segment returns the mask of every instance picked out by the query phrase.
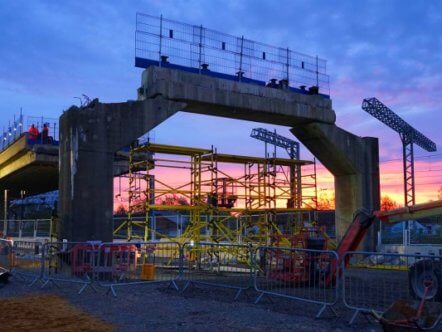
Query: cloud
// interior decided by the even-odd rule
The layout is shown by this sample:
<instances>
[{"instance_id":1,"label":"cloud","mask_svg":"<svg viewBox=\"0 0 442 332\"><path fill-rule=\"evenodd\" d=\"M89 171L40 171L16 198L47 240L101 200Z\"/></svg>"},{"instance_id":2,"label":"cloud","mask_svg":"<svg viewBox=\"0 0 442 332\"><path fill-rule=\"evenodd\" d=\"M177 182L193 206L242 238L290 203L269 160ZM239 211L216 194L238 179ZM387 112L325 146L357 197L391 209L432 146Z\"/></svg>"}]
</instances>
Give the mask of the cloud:
<instances>
[{"instance_id":1,"label":"cloud","mask_svg":"<svg viewBox=\"0 0 442 332\"><path fill-rule=\"evenodd\" d=\"M206 27L269 44L319 56L328 60L327 68L331 78L331 95L340 126L358 135L379 137L381 160L401 157L401 144L397 134L361 110L362 98L377 97L403 118L439 144L442 140L439 125L442 121L442 95L439 91L442 83L442 2L412 2L404 6L402 1L388 1L347 2L320 0L315 2L289 1L277 3L265 1L196 1L179 1L157 0L134 2L90 1L86 4L73 0L60 2L44 1L4 0L0 12L0 42L3 48L0 57L0 88L2 120L0 126L5 125L21 105L27 114L55 117L76 100L72 98L83 93L106 102L134 99L140 80L141 70L134 67L134 46L135 12L143 12ZM181 143L194 146L209 146L213 144L223 151L234 153L259 155L263 153L261 144L247 137L255 124L251 123L180 114L156 128L158 140L172 144ZM287 128L277 126L278 132L292 138ZM307 157L312 156L303 149L302 154Z\"/></svg>"},{"instance_id":2,"label":"cloud","mask_svg":"<svg viewBox=\"0 0 442 332\"><path fill-rule=\"evenodd\" d=\"M354 43L349 45L346 51L346 56L351 57L357 56L362 54L373 53L377 53L375 48L373 44L366 42L356 42Z\"/></svg>"}]
</instances>

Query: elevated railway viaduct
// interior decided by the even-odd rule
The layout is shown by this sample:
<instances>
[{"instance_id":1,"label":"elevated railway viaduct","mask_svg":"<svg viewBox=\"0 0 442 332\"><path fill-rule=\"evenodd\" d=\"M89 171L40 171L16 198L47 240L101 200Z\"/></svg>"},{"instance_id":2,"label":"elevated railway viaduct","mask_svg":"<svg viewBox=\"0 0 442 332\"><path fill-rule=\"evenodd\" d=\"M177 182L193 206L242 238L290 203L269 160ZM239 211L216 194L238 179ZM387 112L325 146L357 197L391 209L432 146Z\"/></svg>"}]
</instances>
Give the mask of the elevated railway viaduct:
<instances>
[{"instance_id":1,"label":"elevated railway viaduct","mask_svg":"<svg viewBox=\"0 0 442 332\"><path fill-rule=\"evenodd\" d=\"M142 73L142 83L138 91L139 97L137 101L107 104L96 101L83 108L72 107L60 117L60 200L59 207L62 226L61 236L71 241L94 240L112 241L113 189L113 178L112 163L115 152L132 142L176 113L187 112L281 125L290 127L292 132L320 161L335 177L337 237L341 239L352 219L354 211L361 208L371 210L379 208L379 167L377 138L359 137L335 125L336 116L330 98L317 94L306 94L287 89L277 89L169 68L150 66Z\"/></svg>"}]
</instances>

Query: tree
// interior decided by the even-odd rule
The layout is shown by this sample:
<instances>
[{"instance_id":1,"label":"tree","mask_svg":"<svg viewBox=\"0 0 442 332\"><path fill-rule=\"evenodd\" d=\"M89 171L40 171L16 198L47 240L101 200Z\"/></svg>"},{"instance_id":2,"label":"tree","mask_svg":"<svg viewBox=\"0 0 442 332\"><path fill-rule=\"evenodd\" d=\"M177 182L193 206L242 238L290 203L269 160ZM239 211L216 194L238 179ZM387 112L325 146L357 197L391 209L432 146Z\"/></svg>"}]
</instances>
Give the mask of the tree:
<instances>
[{"instance_id":1,"label":"tree","mask_svg":"<svg viewBox=\"0 0 442 332\"><path fill-rule=\"evenodd\" d=\"M158 203L162 205L173 206L182 205L180 206L189 205L189 203L187 199L184 196L175 194L168 194L170 195L166 195L160 199Z\"/></svg>"},{"instance_id":2,"label":"tree","mask_svg":"<svg viewBox=\"0 0 442 332\"><path fill-rule=\"evenodd\" d=\"M334 193L330 193L329 194L327 190L321 191L318 196L317 209L320 210L331 210L335 209L335 198Z\"/></svg>"},{"instance_id":3,"label":"tree","mask_svg":"<svg viewBox=\"0 0 442 332\"><path fill-rule=\"evenodd\" d=\"M127 213L127 211L124 205L122 204L121 204L116 208L115 213L117 215L126 215Z\"/></svg>"},{"instance_id":4,"label":"tree","mask_svg":"<svg viewBox=\"0 0 442 332\"><path fill-rule=\"evenodd\" d=\"M382 211L386 211L396 209L399 207L398 203L396 202L388 196L386 195L381 197L381 209Z\"/></svg>"}]
</instances>

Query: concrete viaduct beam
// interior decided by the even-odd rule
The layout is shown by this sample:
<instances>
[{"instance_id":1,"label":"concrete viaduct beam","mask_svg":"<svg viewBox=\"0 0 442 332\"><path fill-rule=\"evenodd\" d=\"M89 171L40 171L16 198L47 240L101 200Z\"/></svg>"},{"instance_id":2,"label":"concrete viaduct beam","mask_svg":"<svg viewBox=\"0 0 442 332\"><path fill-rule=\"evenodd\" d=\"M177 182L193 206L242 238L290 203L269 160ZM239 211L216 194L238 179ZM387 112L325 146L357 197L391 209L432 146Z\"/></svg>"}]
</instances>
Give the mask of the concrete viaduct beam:
<instances>
[{"instance_id":1,"label":"concrete viaduct beam","mask_svg":"<svg viewBox=\"0 0 442 332\"><path fill-rule=\"evenodd\" d=\"M142 84L138 91L140 101L112 104L103 104L96 102L84 109L73 107L63 114L60 120L60 216L62 220L62 237L74 241L95 240L112 241L112 201L113 183L112 164L114 153L179 111L269 123L292 127L292 131L335 176L338 235L342 235L357 208L373 209L377 207L379 200L379 178L377 140L373 138L360 138L339 128L334 125L336 117L330 99L317 95L307 95L286 90L281 90L177 70L164 68L151 67L143 72Z\"/></svg>"},{"instance_id":2,"label":"concrete viaduct beam","mask_svg":"<svg viewBox=\"0 0 442 332\"><path fill-rule=\"evenodd\" d=\"M186 107L183 111L193 113L231 118L288 126L315 121L333 124L336 119L335 113L332 109L332 103L330 99L317 95L308 95L277 89L207 76L190 73L184 71L154 67L150 67L142 73L142 85L139 91L139 99L150 98L160 95L167 99L186 103Z\"/></svg>"},{"instance_id":3,"label":"concrete viaduct beam","mask_svg":"<svg viewBox=\"0 0 442 332\"><path fill-rule=\"evenodd\" d=\"M185 102L187 106L183 111L266 123L293 127L292 132L329 170L335 177L336 205L336 222L338 239L342 237L353 218L353 213L360 208L371 210L379 208L378 140L374 138L362 138L341 129L335 125L336 116L330 99L317 95L306 95L289 91L230 81L176 70L154 67L143 71L140 98L161 95L166 98Z\"/></svg>"}]
</instances>

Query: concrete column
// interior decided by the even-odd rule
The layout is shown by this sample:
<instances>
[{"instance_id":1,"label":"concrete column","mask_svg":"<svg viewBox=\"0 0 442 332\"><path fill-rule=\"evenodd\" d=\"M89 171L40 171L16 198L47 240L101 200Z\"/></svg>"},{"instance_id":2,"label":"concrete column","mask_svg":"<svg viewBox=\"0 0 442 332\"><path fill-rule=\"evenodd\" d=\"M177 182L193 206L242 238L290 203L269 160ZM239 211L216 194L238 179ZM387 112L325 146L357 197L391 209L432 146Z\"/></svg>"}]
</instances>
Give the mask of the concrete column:
<instances>
[{"instance_id":1,"label":"concrete column","mask_svg":"<svg viewBox=\"0 0 442 332\"><path fill-rule=\"evenodd\" d=\"M345 131L335 125L315 122L296 126L291 129L292 133L306 146L335 177L336 228L337 238L340 242L352 220L354 212L358 209L363 208L372 211L380 208L379 162L378 139L370 137L362 138ZM363 248L367 250L374 250L376 245L377 225L374 225L366 237Z\"/></svg>"},{"instance_id":2,"label":"concrete column","mask_svg":"<svg viewBox=\"0 0 442 332\"><path fill-rule=\"evenodd\" d=\"M88 107L82 108L72 107L60 117L60 150L59 213L61 224L59 237L73 241L84 241L91 240L112 241L113 221L113 167L114 154L121 148L129 146L131 142L156 126L178 111L185 107L185 104L164 100L161 96L157 98L123 103L105 104L94 101Z\"/></svg>"},{"instance_id":3,"label":"concrete column","mask_svg":"<svg viewBox=\"0 0 442 332\"><path fill-rule=\"evenodd\" d=\"M2 192L4 192L3 209L3 220L4 218L3 227L3 235L6 237L8 233L8 190L6 189Z\"/></svg>"}]
</instances>

